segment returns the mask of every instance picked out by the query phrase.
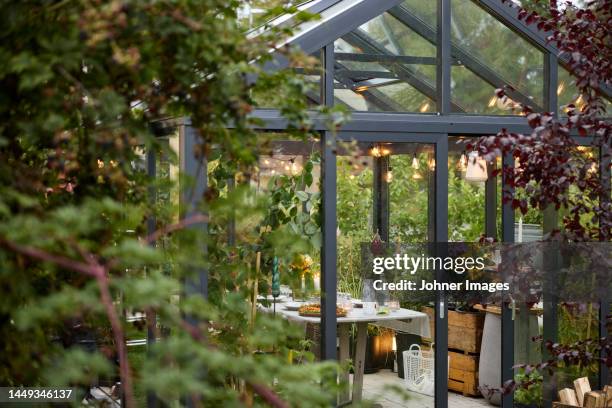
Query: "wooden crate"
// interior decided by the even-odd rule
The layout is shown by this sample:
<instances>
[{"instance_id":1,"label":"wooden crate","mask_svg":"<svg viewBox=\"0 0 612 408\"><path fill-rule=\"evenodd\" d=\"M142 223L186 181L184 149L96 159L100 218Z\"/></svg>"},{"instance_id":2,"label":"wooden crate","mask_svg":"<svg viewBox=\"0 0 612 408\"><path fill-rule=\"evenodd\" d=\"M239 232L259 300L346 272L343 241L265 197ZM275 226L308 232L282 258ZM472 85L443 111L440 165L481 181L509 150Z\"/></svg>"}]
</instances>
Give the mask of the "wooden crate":
<instances>
[{"instance_id":1,"label":"wooden crate","mask_svg":"<svg viewBox=\"0 0 612 408\"><path fill-rule=\"evenodd\" d=\"M459 352L449 351L450 364L449 373L449 384L448 389L461 393L465 396L479 396L480 394L478 387L478 378L479 356Z\"/></svg>"},{"instance_id":2,"label":"wooden crate","mask_svg":"<svg viewBox=\"0 0 612 408\"><path fill-rule=\"evenodd\" d=\"M485 313L479 312L466 312L448 311L448 348L459 350L469 353L479 353L481 345L484 323ZM435 320L434 312L434 308L425 307L422 311L428 314L432 339L435 335L434 324Z\"/></svg>"}]
</instances>

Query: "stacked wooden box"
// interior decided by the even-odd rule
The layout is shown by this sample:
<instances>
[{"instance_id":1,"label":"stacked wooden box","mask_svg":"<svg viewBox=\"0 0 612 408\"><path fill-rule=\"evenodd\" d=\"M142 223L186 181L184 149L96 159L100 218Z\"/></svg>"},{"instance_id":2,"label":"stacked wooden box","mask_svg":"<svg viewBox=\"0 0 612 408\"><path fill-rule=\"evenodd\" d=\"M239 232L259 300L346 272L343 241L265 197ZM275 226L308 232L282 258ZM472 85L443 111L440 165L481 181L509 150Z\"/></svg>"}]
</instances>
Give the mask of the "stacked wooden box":
<instances>
[{"instance_id":1,"label":"stacked wooden box","mask_svg":"<svg viewBox=\"0 0 612 408\"><path fill-rule=\"evenodd\" d=\"M585 377L574 380L574 389L570 388L566 388L559 391L559 396L560 402L553 402L553 408L586 407L584 408L605 408L612 407L612 386L606 385L603 391L592 391L590 385L588 378Z\"/></svg>"},{"instance_id":2,"label":"stacked wooden box","mask_svg":"<svg viewBox=\"0 0 612 408\"><path fill-rule=\"evenodd\" d=\"M476 396L480 395L478 384L479 355L481 345L485 314L478 312L466 312L448 311L448 354L450 359L449 366L449 377L448 386L449 390L459 392L466 396ZM434 336L434 309L425 307L423 311L429 315L430 329L433 338Z\"/></svg>"}]
</instances>

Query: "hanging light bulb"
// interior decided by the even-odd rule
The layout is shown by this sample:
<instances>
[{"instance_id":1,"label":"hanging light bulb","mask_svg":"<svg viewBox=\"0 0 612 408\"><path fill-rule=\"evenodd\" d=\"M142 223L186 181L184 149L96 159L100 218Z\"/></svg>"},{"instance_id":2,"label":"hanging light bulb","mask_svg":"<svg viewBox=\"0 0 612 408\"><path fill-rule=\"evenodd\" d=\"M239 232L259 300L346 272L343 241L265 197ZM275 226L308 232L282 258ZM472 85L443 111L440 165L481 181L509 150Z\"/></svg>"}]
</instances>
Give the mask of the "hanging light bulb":
<instances>
[{"instance_id":1,"label":"hanging light bulb","mask_svg":"<svg viewBox=\"0 0 612 408\"><path fill-rule=\"evenodd\" d=\"M296 175L299 173L299 169L297 165L293 159L290 160L291 164L291 168L290 166L291 173L292 175Z\"/></svg>"},{"instance_id":2,"label":"hanging light bulb","mask_svg":"<svg viewBox=\"0 0 612 408\"><path fill-rule=\"evenodd\" d=\"M430 171L434 171L436 165L435 160L432 156L428 161L428 166L430 170Z\"/></svg>"},{"instance_id":3,"label":"hanging light bulb","mask_svg":"<svg viewBox=\"0 0 612 408\"><path fill-rule=\"evenodd\" d=\"M387 183L391 183L393 179L393 176L392 169L393 168L389 167L385 175L385 180Z\"/></svg>"},{"instance_id":4,"label":"hanging light bulb","mask_svg":"<svg viewBox=\"0 0 612 408\"><path fill-rule=\"evenodd\" d=\"M467 171L468 159L464 151L462 154L458 163L459 169L463 172Z\"/></svg>"},{"instance_id":5,"label":"hanging light bulb","mask_svg":"<svg viewBox=\"0 0 612 408\"><path fill-rule=\"evenodd\" d=\"M477 152L473 151L474 152L470 152L466 171L465 180L473 182L480 182L488 180L487 165L485 160L479 156Z\"/></svg>"},{"instance_id":6,"label":"hanging light bulb","mask_svg":"<svg viewBox=\"0 0 612 408\"><path fill-rule=\"evenodd\" d=\"M373 146L375 147L372 147L370 152L373 157L381 157L382 153L381 154L381 149L377 146Z\"/></svg>"},{"instance_id":7,"label":"hanging light bulb","mask_svg":"<svg viewBox=\"0 0 612 408\"><path fill-rule=\"evenodd\" d=\"M416 152L413 156L412 164L412 168L416 170L420 169L419 168L419 162L416 156Z\"/></svg>"}]
</instances>

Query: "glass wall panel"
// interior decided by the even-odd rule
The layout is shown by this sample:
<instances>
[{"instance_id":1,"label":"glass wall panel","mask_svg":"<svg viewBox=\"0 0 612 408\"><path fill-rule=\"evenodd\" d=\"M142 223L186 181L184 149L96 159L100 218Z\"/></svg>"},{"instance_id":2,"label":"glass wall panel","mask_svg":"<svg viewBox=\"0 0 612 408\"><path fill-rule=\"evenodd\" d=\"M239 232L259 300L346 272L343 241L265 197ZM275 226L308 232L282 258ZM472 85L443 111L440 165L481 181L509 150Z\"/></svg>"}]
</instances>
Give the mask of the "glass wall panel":
<instances>
[{"instance_id":1,"label":"glass wall panel","mask_svg":"<svg viewBox=\"0 0 612 408\"><path fill-rule=\"evenodd\" d=\"M538 107L543 106L543 72L544 56L540 51L470 0L452 0L452 18L451 33L453 65L451 86L452 99L455 104L452 111L459 112L478 113L513 114L513 102L497 103L493 90L509 84L515 91L509 92L509 96L515 101ZM482 86L485 81L490 86Z\"/></svg>"},{"instance_id":2,"label":"glass wall panel","mask_svg":"<svg viewBox=\"0 0 612 408\"><path fill-rule=\"evenodd\" d=\"M462 242L477 242L485 231L485 181L466 181L466 174L468 163L468 153L465 149L466 141L458 138L449 139L448 178L448 184L449 192L448 199L449 241Z\"/></svg>"},{"instance_id":3,"label":"glass wall panel","mask_svg":"<svg viewBox=\"0 0 612 408\"><path fill-rule=\"evenodd\" d=\"M349 110L364 111L407 112L417 112L426 113L435 111L436 81L435 82L436 69L435 24L431 27L419 19L418 14L425 19L432 15L432 6L422 7L420 3L411 0L371 20L334 42L335 60L335 95L336 103L346 106ZM420 25L413 29L416 21ZM433 11L435 17L435 5Z\"/></svg>"}]
</instances>

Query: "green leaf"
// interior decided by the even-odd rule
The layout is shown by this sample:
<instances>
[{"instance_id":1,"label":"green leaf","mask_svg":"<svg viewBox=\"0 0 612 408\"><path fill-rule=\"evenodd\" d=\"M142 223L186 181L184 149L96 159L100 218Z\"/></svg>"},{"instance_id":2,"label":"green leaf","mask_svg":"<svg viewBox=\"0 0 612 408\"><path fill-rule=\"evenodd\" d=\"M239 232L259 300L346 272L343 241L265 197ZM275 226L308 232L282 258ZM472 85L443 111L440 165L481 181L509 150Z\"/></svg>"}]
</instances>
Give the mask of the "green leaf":
<instances>
[{"instance_id":1,"label":"green leaf","mask_svg":"<svg viewBox=\"0 0 612 408\"><path fill-rule=\"evenodd\" d=\"M309 197L308 193L307 193L304 191L296 191L296 195L300 201L304 202L308 201Z\"/></svg>"},{"instance_id":2,"label":"green leaf","mask_svg":"<svg viewBox=\"0 0 612 408\"><path fill-rule=\"evenodd\" d=\"M313 177L312 173L306 173L304 176L304 183L309 187L312 185L313 181Z\"/></svg>"}]
</instances>

